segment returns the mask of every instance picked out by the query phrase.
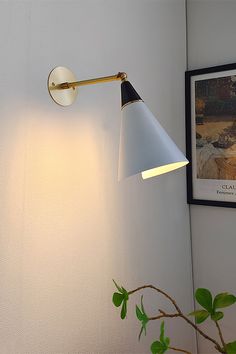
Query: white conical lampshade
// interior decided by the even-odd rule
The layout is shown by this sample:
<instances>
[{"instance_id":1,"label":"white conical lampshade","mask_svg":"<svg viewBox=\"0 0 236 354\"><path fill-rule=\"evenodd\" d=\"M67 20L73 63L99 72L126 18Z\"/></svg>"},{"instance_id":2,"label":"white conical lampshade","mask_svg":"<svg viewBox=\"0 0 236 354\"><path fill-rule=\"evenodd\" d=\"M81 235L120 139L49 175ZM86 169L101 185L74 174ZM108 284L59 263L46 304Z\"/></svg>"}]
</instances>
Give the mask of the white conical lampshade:
<instances>
[{"instance_id":1,"label":"white conical lampshade","mask_svg":"<svg viewBox=\"0 0 236 354\"><path fill-rule=\"evenodd\" d=\"M132 90L131 95L131 99L127 98L127 91L124 95L122 91L122 116L120 136L119 163L118 179L120 180L136 174L141 173L143 179L149 178L155 176L180 168L188 163L187 159L168 135L138 95L129 82L124 82L123 84L129 85L127 89ZM134 93L137 95L134 98Z\"/></svg>"}]
</instances>

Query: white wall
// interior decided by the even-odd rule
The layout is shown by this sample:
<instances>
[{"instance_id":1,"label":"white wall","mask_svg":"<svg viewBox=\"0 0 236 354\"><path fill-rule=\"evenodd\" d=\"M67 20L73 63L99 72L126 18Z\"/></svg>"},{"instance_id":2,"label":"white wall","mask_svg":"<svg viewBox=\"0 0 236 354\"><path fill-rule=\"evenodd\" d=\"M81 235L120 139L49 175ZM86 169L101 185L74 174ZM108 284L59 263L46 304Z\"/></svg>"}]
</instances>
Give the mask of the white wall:
<instances>
[{"instance_id":1,"label":"white wall","mask_svg":"<svg viewBox=\"0 0 236 354\"><path fill-rule=\"evenodd\" d=\"M224 291L230 291L235 293L236 274L235 269L236 261L235 263L236 235L235 231L236 209L191 205L191 216L193 247L194 275L195 287L209 287L215 294ZM235 40L236 34L235 16L236 10L236 1L212 0L196 1L198 0L188 0L188 53L189 69L194 69L236 62ZM227 309L225 312L225 318L221 322L224 334L227 341L236 340L235 331L236 326L235 307L231 311ZM214 348L209 347L206 341L200 339L199 344L199 353L215 353ZM202 326L217 338L217 333L214 327L209 322Z\"/></svg>"},{"instance_id":2,"label":"white wall","mask_svg":"<svg viewBox=\"0 0 236 354\"><path fill-rule=\"evenodd\" d=\"M113 74L121 70L126 71L137 90L179 146L184 149L185 4L183 0L132 0L128 1L104 0L64 1L0 1L0 35L1 53L0 82L0 226L0 354L119 353L125 354L148 353L150 343L156 338L159 324L154 323L149 326L148 336L138 343L139 325L130 310L127 321L121 321L111 302L114 278L130 289L145 283L152 283L163 287L174 296L187 313L191 308L191 266L189 238L189 222L185 191L185 170L180 171L143 182L140 177L133 177L121 183L117 183L117 165L120 117L120 88L118 83L82 88L76 103L69 108L61 108L52 102L47 92L46 82L49 71L56 65L68 66L82 79L96 76ZM167 330L174 344L193 350L193 332L182 321L168 322ZM149 313L156 313L158 306L168 309L165 301L158 300L147 290L146 306ZM132 302L133 306L139 299L138 295Z\"/></svg>"}]
</instances>

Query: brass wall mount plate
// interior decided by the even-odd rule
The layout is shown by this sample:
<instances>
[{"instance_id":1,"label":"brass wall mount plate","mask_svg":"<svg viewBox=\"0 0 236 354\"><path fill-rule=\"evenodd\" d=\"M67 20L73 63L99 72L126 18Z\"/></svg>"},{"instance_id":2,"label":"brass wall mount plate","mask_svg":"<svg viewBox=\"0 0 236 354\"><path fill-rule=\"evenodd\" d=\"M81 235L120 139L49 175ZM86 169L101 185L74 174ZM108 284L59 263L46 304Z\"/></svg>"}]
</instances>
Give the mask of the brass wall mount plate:
<instances>
[{"instance_id":1,"label":"brass wall mount plate","mask_svg":"<svg viewBox=\"0 0 236 354\"><path fill-rule=\"evenodd\" d=\"M67 68L66 67L58 66L51 71L48 78L48 90L53 100L59 105L64 106L68 106L72 104L75 100L78 94L78 88L76 87L72 87L65 89L59 89L58 86L59 85L63 83L72 82L76 82L76 78L74 74Z\"/></svg>"}]
</instances>

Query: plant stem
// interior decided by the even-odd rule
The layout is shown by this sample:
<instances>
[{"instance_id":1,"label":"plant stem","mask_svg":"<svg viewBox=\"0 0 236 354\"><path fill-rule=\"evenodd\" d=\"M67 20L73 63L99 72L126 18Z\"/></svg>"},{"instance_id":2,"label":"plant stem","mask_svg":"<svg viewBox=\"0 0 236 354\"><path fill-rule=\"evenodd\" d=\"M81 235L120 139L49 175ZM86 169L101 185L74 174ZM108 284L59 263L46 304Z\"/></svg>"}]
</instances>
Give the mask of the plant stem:
<instances>
[{"instance_id":1,"label":"plant stem","mask_svg":"<svg viewBox=\"0 0 236 354\"><path fill-rule=\"evenodd\" d=\"M226 350L226 346L223 336L220 326L216 320L215 323L218 330L222 345L223 345L224 350Z\"/></svg>"},{"instance_id":2,"label":"plant stem","mask_svg":"<svg viewBox=\"0 0 236 354\"><path fill-rule=\"evenodd\" d=\"M177 311L177 313L175 314L167 314L163 311L160 310L161 314L161 315L154 317L148 319L153 320L154 320L166 317L180 317L186 321L189 324L203 337L214 344L216 349L221 353L225 353L225 347L221 348L220 344L213 338L212 338L206 334L193 322L186 317L180 309L173 298L165 292L162 290L152 285L146 285L139 287L127 293L130 295L141 290L148 288L150 288L156 291L166 297L173 305Z\"/></svg>"},{"instance_id":3,"label":"plant stem","mask_svg":"<svg viewBox=\"0 0 236 354\"><path fill-rule=\"evenodd\" d=\"M180 314L181 310L180 309L178 306L174 300L174 299L170 298L172 297L170 296L162 290L152 285L145 285L140 287L139 287L127 293L130 295L141 290L146 288L150 288L160 293L165 296L165 297L169 299L169 300Z\"/></svg>"},{"instance_id":4,"label":"plant stem","mask_svg":"<svg viewBox=\"0 0 236 354\"><path fill-rule=\"evenodd\" d=\"M191 353L185 350L173 347L169 347L169 349L176 351L181 352L188 354L192 354Z\"/></svg>"},{"instance_id":5,"label":"plant stem","mask_svg":"<svg viewBox=\"0 0 236 354\"><path fill-rule=\"evenodd\" d=\"M149 317L149 320L158 320L164 318L170 318L181 317L180 314L176 313L177 314L168 314L164 312L161 310L158 311L161 312L161 315L160 315L153 317Z\"/></svg>"}]
</instances>

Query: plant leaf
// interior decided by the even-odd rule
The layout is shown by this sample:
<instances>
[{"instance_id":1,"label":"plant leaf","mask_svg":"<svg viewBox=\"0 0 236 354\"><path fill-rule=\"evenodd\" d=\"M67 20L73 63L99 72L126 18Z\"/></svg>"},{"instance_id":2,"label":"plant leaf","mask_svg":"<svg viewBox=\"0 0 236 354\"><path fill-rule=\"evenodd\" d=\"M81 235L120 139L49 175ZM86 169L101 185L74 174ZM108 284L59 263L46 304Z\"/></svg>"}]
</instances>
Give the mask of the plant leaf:
<instances>
[{"instance_id":1,"label":"plant leaf","mask_svg":"<svg viewBox=\"0 0 236 354\"><path fill-rule=\"evenodd\" d=\"M146 325L148 321L146 322L144 322L143 325L144 333L146 337L147 332L146 331Z\"/></svg>"},{"instance_id":2,"label":"plant leaf","mask_svg":"<svg viewBox=\"0 0 236 354\"><path fill-rule=\"evenodd\" d=\"M123 301L121 312L121 319L125 319L127 312L127 302L128 301L124 300Z\"/></svg>"},{"instance_id":3,"label":"plant leaf","mask_svg":"<svg viewBox=\"0 0 236 354\"><path fill-rule=\"evenodd\" d=\"M129 296L127 290L122 287L121 286L122 292L123 296L124 294L124 299L127 300L129 299Z\"/></svg>"},{"instance_id":4,"label":"plant leaf","mask_svg":"<svg viewBox=\"0 0 236 354\"><path fill-rule=\"evenodd\" d=\"M147 322L143 322L141 328L138 338L140 341L141 337L141 336L144 330L145 337L146 335L146 324L148 321Z\"/></svg>"},{"instance_id":5,"label":"plant leaf","mask_svg":"<svg viewBox=\"0 0 236 354\"><path fill-rule=\"evenodd\" d=\"M153 342L150 348L152 353L153 354L161 354L165 353L166 349L161 342L157 341Z\"/></svg>"},{"instance_id":6,"label":"plant leaf","mask_svg":"<svg viewBox=\"0 0 236 354\"><path fill-rule=\"evenodd\" d=\"M214 321L218 321L222 319L224 317L224 313L219 311L220 312L215 312L215 313L211 315L211 319Z\"/></svg>"},{"instance_id":7,"label":"plant leaf","mask_svg":"<svg viewBox=\"0 0 236 354\"><path fill-rule=\"evenodd\" d=\"M226 292L225 293L221 293L217 295L216 296L213 303L213 307L214 309L227 307L230 306L236 302L236 297L233 295Z\"/></svg>"},{"instance_id":8,"label":"plant leaf","mask_svg":"<svg viewBox=\"0 0 236 354\"><path fill-rule=\"evenodd\" d=\"M143 294L141 297L141 308L143 313L145 313L143 302Z\"/></svg>"},{"instance_id":9,"label":"plant leaf","mask_svg":"<svg viewBox=\"0 0 236 354\"><path fill-rule=\"evenodd\" d=\"M213 308L212 307L212 297L211 293L208 289L202 288L198 288L195 293L195 297L198 303L205 309L210 313L212 313Z\"/></svg>"},{"instance_id":10,"label":"plant leaf","mask_svg":"<svg viewBox=\"0 0 236 354\"><path fill-rule=\"evenodd\" d=\"M149 320L149 319L146 313L145 312L143 304L143 295L141 298L141 310L136 304L136 315L139 320L140 321L142 325L139 335L139 340L140 340L143 330L146 336L146 326Z\"/></svg>"},{"instance_id":11,"label":"plant leaf","mask_svg":"<svg viewBox=\"0 0 236 354\"><path fill-rule=\"evenodd\" d=\"M119 307L121 304L124 298L123 294L118 293L114 293L113 296L112 300L114 305L117 307Z\"/></svg>"},{"instance_id":12,"label":"plant leaf","mask_svg":"<svg viewBox=\"0 0 236 354\"><path fill-rule=\"evenodd\" d=\"M140 331L138 338L140 342L140 340L141 336L144 329L143 325L140 330Z\"/></svg>"},{"instance_id":13,"label":"plant leaf","mask_svg":"<svg viewBox=\"0 0 236 354\"><path fill-rule=\"evenodd\" d=\"M141 335L144 329L145 336L146 334L146 326L149 320L147 316L146 315L146 314L141 315L143 316L143 319L141 320L142 326L141 331L139 335L139 341L141 337Z\"/></svg>"},{"instance_id":14,"label":"plant leaf","mask_svg":"<svg viewBox=\"0 0 236 354\"><path fill-rule=\"evenodd\" d=\"M163 320L160 326L160 338L159 338L161 343L162 343L164 351L166 351L168 348L170 341L170 340L167 336L165 339L165 323Z\"/></svg>"},{"instance_id":15,"label":"plant leaf","mask_svg":"<svg viewBox=\"0 0 236 354\"><path fill-rule=\"evenodd\" d=\"M165 337L165 324L163 320L160 326L160 341L157 341L153 342L150 349L151 349L152 354L164 354L168 349L170 343L170 339L169 337Z\"/></svg>"},{"instance_id":16,"label":"plant leaf","mask_svg":"<svg viewBox=\"0 0 236 354\"><path fill-rule=\"evenodd\" d=\"M160 327L160 341L161 343L165 343L164 338L164 328L165 324L164 321L162 321Z\"/></svg>"},{"instance_id":17,"label":"plant leaf","mask_svg":"<svg viewBox=\"0 0 236 354\"><path fill-rule=\"evenodd\" d=\"M168 348L170 343L170 338L168 337L166 337L165 340L166 347Z\"/></svg>"},{"instance_id":18,"label":"plant leaf","mask_svg":"<svg viewBox=\"0 0 236 354\"><path fill-rule=\"evenodd\" d=\"M208 311L204 310L199 310L192 312L188 315L195 316L195 320L197 324L199 324L205 321L208 317L210 315Z\"/></svg>"},{"instance_id":19,"label":"plant leaf","mask_svg":"<svg viewBox=\"0 0 236 354\"><path fill-rule=\"evenodd\" d=\"M143 314L137 305L136 306L136 315L139 321L142 321L143 319Z\"/></svg>"},{"instance_id":20,"label":"plant leaf","mask_svg":"<svg viewBox=\"0 0 236 354\"><path fill-rule=\"evenodd\" d=\"M115 282L114 278L113 281L117 289L120 293L123 293L122 288L118 286L119 285Z\"/></svg>"},{"instance_id":21,"label":"plant leaf","mask_svg":"<svg viewBox=\"0 0 236 354\"><path fill-rule=\"evenodd\" d=\"M227 354L236 354L236 341L232 342L231 342L227 344L226 343L226 348Z\"/></svg>"}]
</instances>

